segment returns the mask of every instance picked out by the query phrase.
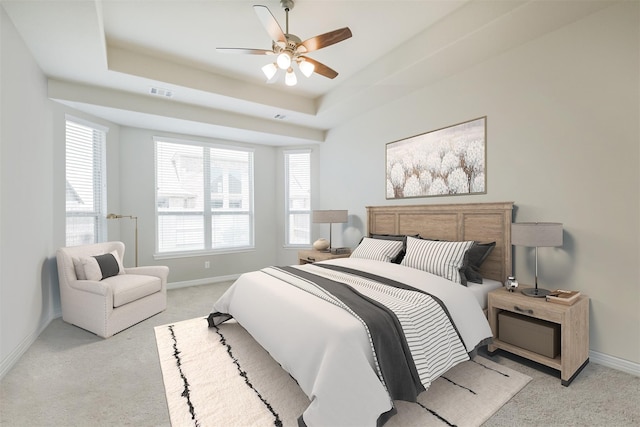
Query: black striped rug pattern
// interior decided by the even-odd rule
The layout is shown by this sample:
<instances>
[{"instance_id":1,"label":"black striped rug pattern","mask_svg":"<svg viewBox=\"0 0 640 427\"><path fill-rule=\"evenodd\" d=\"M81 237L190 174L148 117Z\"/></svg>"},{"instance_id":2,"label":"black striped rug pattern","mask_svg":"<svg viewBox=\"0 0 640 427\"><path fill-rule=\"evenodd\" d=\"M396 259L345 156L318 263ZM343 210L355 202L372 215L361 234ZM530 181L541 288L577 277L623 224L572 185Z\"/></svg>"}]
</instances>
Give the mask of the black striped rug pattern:
<instances>
[{"instance_id":1,"label":"black striped rug pattern","mask_svg":"<svg viewBox=\"0 0 640 427\"><path fill-rule=\"evenodd\" d=\"M155 331L171 421L174 427L191 426L297 426L297 419L310 403L297 384L239 324L232 320L215 328L208 328L206 319L199 318L157 327ZM420 395L417 403L395 401L397 412L384 427L397 427L409 425L434 426L479 426L529 382L531 378L479 356L453 368L435 381L430 389Z\"/></svg>"}]
</instances>

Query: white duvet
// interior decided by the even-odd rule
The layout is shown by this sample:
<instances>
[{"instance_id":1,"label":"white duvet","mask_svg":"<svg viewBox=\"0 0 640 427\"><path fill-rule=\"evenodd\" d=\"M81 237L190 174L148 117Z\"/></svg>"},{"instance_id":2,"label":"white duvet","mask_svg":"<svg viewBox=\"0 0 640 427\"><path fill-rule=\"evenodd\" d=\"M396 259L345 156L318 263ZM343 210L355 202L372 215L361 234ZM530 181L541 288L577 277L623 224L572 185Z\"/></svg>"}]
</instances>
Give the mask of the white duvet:
<instances>
[{"instance_id":1,"label":"white duvet","mask_svg":"<svg viewBox=\"0 0 640 427\"><path fill-rule=\"evenodd\" d=\"M293 376L310 400L310 404L303 414L303 419L307 426L375 426L380 415L392 409L392 401L377 375L370 343L362 323L346 311L315 296L260 271L255 271L241 276L215 304L212 311L230 314L260 343L283 368ZM460 334L467 351L472 351L479 343L492 336L489 325L473 294L465 287L428 273L396 264L361 259L344 258L322 262L358 269L408 284L438 297L446 306Z\"/></svg>"}]
</instances>

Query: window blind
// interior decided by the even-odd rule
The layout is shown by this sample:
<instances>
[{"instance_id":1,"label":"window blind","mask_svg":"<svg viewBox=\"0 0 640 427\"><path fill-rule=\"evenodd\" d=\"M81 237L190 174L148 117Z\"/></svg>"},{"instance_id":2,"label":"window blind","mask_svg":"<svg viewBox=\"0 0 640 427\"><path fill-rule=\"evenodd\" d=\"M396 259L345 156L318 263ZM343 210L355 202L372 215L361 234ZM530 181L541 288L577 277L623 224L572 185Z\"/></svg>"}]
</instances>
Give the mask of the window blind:
<instances>
[{"instance_id":1,"label":"window blind","mask_svg":"<svg viewBox=\"0 0 640 427\"><path fill-rule=\"evenodd\" d=\"M66 184L66 245L70 246L95 243L103 241L106 227L105 199L106 195L104 172L105 168L104 159L106 128L75 119L66 119L66 128L65 144L66 166L65 172Z\"/></svg>"},{"instance_id":2,"label":"window blind","mask_svg":"<svg viewBox=\"0 0 640 427\"><path fill-rule=\"evenodd\" d=\"M217 250L236 250L254 247L253 178L253 152L233 147L210 146L199 143L156 138L156 176L157 252L163 253Z\"/></svg>"},{"instance_id":3,"label":"window blind","mask_svg":"<svg viewBox=\"0 0 640 427\"><path fill-rule=\"evenodd\" d=\"M311 181L310 177L311 169L311 150L304 150L302 151L284 151L285 177L285 193L286 207L285 220L286 224L285 228L286 232L285 240L287 245L299 245L301 246L310 244L311 192Z\"/></svg>"}]
</instances>

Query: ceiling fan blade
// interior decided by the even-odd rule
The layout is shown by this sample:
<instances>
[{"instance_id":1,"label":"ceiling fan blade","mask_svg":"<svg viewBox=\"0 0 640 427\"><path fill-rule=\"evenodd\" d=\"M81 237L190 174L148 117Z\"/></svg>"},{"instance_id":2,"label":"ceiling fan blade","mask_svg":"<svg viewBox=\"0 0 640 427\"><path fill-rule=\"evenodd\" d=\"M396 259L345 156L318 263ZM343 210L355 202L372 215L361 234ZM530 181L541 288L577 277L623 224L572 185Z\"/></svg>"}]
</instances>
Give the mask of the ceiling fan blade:
<instances>
[{"instance_id":1,"label":"ceiling fan blade","mask_svg":"<svg viewBox=\"0 0 640 427\"><path fill-rule=\"evenodd\" d=\"M309 52L317 50L334 44L342 41L351 37L352 37L351 31L348 27L344 27L324 34L313 37L302 42L299 46L304 47L304 52Z\"/></svg>"},{"instance_id":2,"label":"ceiling fan blade","mask_svg":"<svg viewBox=\"0 0 640 427\"><path fill-rule=\"evenodd\" d=\"M227 53L242 54L265 55L272 55L275 53L271 50L260 49L242 48L216 48L217 52Z\"/></svg>"},{"instance_id":3,"label":"ceiling fan blade","mask_svg":"<svg viewBox=\"0 0 640 427\"><path fill-rule=\"evenodd\" d=\"M311 58L304 56L299 56L306 61L314 65L314 72L330 79L333 79L338 76L338 72L323 64Z\"/></svg>"},{"instance_id":4,"label":"ceiling fan blade","mask_svg":"<svg viewBox=\"0 0 640 427\"><path fill-rule=\"evenodd\" d=\"M285 35L277 21L270 11L266 6L262 5L254 5L253 8L262 24L273 41L278 41L286 43L286 39Z\"/></svg>"}]
</instances>

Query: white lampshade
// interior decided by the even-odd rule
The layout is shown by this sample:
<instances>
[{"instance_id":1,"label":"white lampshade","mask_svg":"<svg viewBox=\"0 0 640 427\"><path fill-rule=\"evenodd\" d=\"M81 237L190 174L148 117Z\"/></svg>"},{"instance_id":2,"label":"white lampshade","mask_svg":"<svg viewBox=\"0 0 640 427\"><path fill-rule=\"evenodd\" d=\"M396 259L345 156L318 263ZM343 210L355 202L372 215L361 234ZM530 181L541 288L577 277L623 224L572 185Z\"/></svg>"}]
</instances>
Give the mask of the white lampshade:
<instances>
[{"instance_id":1,"label":"white lampshade","mask_svg":"<svg viewBox=\"0 0 640 427\"><path fill-rule=\"evenodd\" d=\"M290 66L285 76L285 84L288 86L293 86L297 84L297 78L292 68Z\"/></svg>"},{"instance_id":2,"label":"white lampshade","mask_svg":"<svg viewBox=\"0 0 640 427\"><path fill-rule=\"evenodd\" d=\"M310 62L303 60L299 62L299 68L302 73L308 78L311 76L315 69L315 65Z\"/></svg>"},{"instance_id":3,"label":"white lampshade","mask_svg":"<svg viewBox=\"0 0 640 427\"><path fill-rule=\"evenodd\" d=\"M276 61L279 68L284 70L288 69L291 65L291 59L292 61L291 54L288 52L283 52L278 55L277 60L278 61Z\"/></svg>"},{"instance_id":4,"label":"white lampshade","mask_svg":"<svg viewBox=\"0 0 640 427\"><path fill-rule=\"evenodd\" d=\"M271 63L262 67L262 70L268 80L272 79L276 73L278 69L275 63Z\"/></svg>"}]
</instances>

